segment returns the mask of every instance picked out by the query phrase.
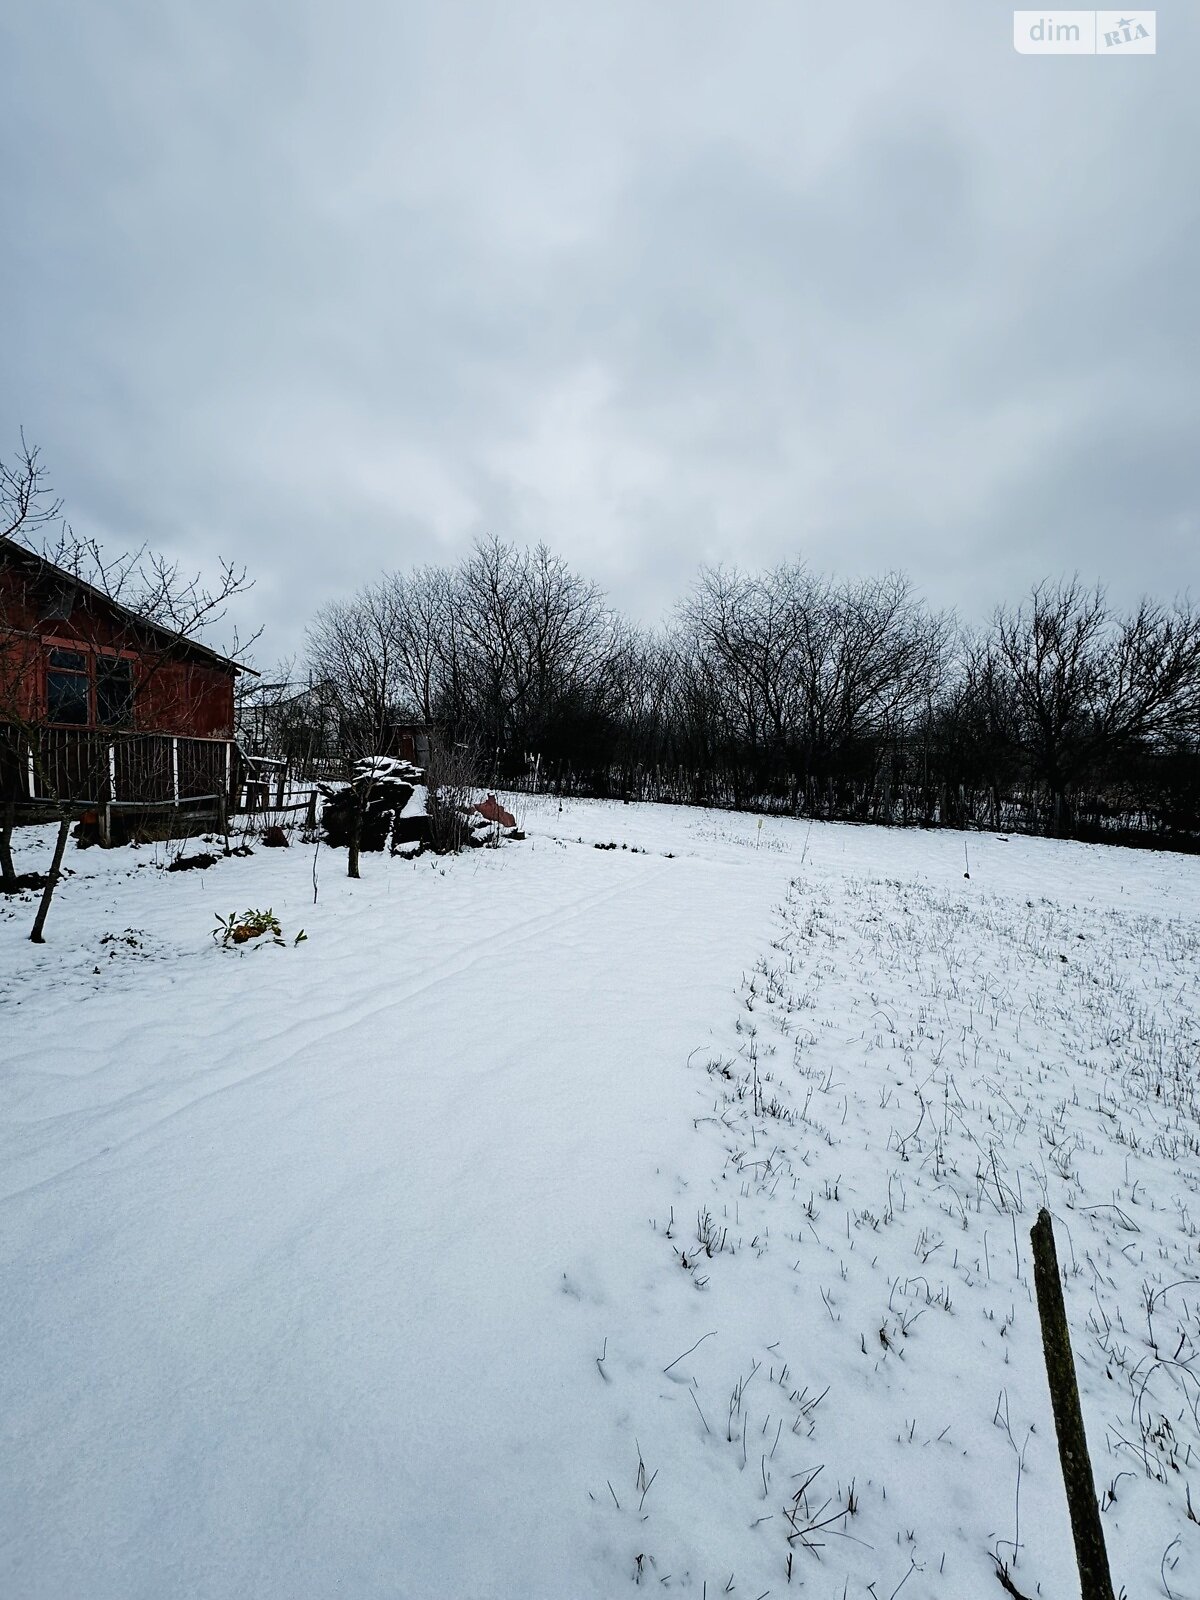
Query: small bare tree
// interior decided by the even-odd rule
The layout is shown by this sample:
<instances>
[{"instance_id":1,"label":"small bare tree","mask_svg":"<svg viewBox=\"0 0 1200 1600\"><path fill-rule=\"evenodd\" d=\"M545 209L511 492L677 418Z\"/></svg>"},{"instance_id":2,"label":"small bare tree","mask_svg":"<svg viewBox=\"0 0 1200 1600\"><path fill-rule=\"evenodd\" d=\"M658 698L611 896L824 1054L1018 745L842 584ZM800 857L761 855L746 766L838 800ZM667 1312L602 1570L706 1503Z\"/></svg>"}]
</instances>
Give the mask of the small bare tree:
<instances>
[{"instance_id":1,"label":"small bare tree","mask_svg":"<svg viewBox=\"0 0 1200 1600\"><path fill-rule=\"evenodd\" d=\"M38 447L29 446L22 431L18 449L10 460L0 457L0 538L15 540L34 538L45 527L54 523L61 513L62 501L54 494ZM13 893L18 885L11 848L16 817L15 776L4 770L18 759L18 743L10 731L0 727L0 784L11 791L0 807L0 892ZM25 701L17 677L25 663L10 639L8 648L0 659L0 723L6 722L5 710ZM0 608L0 634L5 620Z\"/></svg>"},{"instance_id":2,"label":"small bare tree","mask_svg":"<svg viewBox=\"0 0 1200 1600\"><path fill-rule=\"evenodd\" d=\"M352 795L348 849L348 877L359 879L363 822L378 777L374 758L384 753L398 710L403 681L403 653L400 646L401 617L397 587L386 580L366 587L350 600L330 603L319 611L308 631L308 660L312 674L323 683L338 718L338 748L343 777Z\"/></svg>"},{"instance_id":3,"label":"small bare tree","mask_svg":"<svg viewBox=\"0 0 1200 1600\"><path fill-rule=\"evenodd\" d=\"M427 772L429 831L431 847L438 853L455 853L466 844L471 828L471 809L478 791L479 756L477 747L470 741L451 743L436 738L431 741L429 764Z\"/></svg>"}]
</instances>

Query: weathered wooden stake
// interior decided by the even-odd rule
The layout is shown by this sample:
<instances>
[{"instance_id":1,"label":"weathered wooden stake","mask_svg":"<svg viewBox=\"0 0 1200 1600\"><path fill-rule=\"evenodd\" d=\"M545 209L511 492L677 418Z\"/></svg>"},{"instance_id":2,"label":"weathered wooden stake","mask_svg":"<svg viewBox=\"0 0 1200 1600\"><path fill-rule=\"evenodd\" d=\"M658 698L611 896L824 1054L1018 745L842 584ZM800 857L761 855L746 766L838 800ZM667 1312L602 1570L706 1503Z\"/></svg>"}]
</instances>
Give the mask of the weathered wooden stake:
<instances>
[{"instance_id":1,"label":"weathered wooden stake","mask_svg":"<svg viewBox=\"0 0 1200 1600\"><path fill-rule=\"evenodd\" d=\"M1050 1213L1043 1207L1031 1232L1036 1290L1044 1354L1083 1600L1115 1600L1081 1409Z\"/></svg>"}]
</instances>

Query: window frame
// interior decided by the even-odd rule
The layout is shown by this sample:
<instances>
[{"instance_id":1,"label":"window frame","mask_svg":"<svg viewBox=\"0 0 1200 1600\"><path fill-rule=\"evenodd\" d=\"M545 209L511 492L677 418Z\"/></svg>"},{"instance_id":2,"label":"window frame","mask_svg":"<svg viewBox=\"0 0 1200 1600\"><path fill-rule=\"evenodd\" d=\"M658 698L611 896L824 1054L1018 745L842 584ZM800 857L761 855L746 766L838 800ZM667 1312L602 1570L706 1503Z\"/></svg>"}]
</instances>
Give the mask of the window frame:
<instances>
[{"instance_id":1,"label":"window frame","mask_svg":"<svg viewBox=\"0 0 1200 1600\"><path fill-rule=\"evenodd\" d=\"M116 734L135 730L138 681L136 666L139 657L136 651L119 647L105 648L58 636L42 636L41 641L41 700L44 722L47 727L68 731ZM100 721L99 679L101 663L127 662L129 673L129 694L127 714L121 721ZM52 720L50 681L52 675L85 679L87 720L83 722L65 722ZM83 668L55 665L52 658L57 651L82 658Z\"/></svg>"},{"instance_id":2,"label":"window frame","mask_svg":"<svg viewBox=\"0 0 1200 1600\"><path fill-rule=\"evenodd\" d=\"M92 711L92 672L87 652L58 646L50 646L45 652L45 708L47 726L68 729L85 729L89 727ZM69 699L77 705L82 701L83 718L67 720L55 715L57 701L61 702ZM77 657L81 665L68 666L54 660L56 654ZM66 680L73 687L57 695L51 685L56 681Z\"/></svg>"},{"instance_id":3,"label":"window frame","mask_svg":"<svg viewBox=\"0 0 1200 1600\"><path fill-rule=\"evenodd\" d=\"M96 730L119 731L133 729L135 720L135 704L137 684L134 668L136 657L129 653L96 651L93 656L91 678ZM101 714L101 685L102 669L111 669L117 666L125 666L128 688L125 696L123 713L115 719L103 718Z\"/></svg>"}]
</instances>

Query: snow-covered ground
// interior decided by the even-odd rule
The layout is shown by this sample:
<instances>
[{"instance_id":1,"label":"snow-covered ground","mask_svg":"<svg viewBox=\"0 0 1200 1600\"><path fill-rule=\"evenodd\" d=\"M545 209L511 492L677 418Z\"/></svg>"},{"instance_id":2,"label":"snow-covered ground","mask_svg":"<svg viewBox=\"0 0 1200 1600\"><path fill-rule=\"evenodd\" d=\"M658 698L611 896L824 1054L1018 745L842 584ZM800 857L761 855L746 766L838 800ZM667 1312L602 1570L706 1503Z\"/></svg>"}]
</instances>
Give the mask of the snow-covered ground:
<instances>
[{"instance_id":1,"label":"snow-covered ground","mask_svg":"<svg viewBox=\"0 0 1200 1600\"><path fill-rule=\"evenodd\" d=\"M528 840L449 861L366 858L360 883L323 851L314 906L311 849L267 850L181 875L156 871L154 849L74 852L41 949L26 942L32 905L0 901L0 1592L9 1600L334 1596L461 1600L619 1596L637 1585L698 1596L1001 1596L993 1556L1026 1596L1077 1593L1032 1292L1027 1232L1041 1203L1053 1211L1113 1574L1132 1596L1200 1597L1200 1452L1200 860L982 835L963 838L661 808L516 800ZM222 949L208 935L217 914L271 907L285 941ZM45 862L48 840L21 834L18 870Z\"/></svg>"}]
</instances>

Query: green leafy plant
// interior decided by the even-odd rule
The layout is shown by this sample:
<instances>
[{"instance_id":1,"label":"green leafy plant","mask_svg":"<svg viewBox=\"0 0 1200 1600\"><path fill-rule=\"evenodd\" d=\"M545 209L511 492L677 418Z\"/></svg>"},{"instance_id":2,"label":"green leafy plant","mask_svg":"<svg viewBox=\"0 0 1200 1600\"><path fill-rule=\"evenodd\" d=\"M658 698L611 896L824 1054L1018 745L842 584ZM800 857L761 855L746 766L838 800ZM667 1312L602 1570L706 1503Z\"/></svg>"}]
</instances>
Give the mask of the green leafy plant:
<instances>
[{"instance_id":1,"label":"green leafy plant","mask_svg":"<svg viewBox=\"0 0 1200 1600\"><path fill-rule=\"evenodd\" d=\"M213 939L223 946L239 946L262 936L269 935L273 943L283 946L282 927L270 908L266 910L248 909L239 914L231 913L226 917L216 915L217 926L212 932ZM302 929L294 944L306 937Z\"/></svg>"}]
</instances>

